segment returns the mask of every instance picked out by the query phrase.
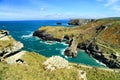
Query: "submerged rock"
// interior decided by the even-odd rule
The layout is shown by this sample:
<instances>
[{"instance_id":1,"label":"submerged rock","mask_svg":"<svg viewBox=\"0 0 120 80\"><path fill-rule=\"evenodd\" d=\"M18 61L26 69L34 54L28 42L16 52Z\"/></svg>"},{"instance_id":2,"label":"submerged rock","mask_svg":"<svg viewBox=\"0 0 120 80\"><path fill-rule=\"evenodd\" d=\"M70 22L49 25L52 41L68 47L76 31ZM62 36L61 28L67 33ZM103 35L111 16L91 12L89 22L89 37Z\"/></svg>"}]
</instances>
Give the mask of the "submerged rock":
<instances>
[{"instance_id":1,"label":"submerged rock","mask_svg":"<svg viewBox=\"0 0 120 80\"><path fill-rule=\"evenodd\" d=\"M58 25L62 25L62 23L60 22L55 23Z\"/></svg>"}]
</instances>

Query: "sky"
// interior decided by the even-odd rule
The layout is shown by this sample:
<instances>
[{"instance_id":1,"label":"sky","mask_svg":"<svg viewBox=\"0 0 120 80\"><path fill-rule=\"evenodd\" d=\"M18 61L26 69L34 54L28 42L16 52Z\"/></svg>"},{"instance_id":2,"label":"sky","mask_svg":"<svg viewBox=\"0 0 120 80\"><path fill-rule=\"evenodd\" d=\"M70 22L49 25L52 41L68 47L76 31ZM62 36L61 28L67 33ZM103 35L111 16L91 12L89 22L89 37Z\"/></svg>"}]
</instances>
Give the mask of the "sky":
<instances>
[{"instance_id":1,"label":"sky","mask_svg":"<svg viewBox=\"0 0 120 80\"><path fill-rule=\"evenodd\" d=\"M96 18L113 17L119 17L120 15L120 0L0 0L0 20L53 20L63 19L80 18Z\"/></svg>"}]
</instances>

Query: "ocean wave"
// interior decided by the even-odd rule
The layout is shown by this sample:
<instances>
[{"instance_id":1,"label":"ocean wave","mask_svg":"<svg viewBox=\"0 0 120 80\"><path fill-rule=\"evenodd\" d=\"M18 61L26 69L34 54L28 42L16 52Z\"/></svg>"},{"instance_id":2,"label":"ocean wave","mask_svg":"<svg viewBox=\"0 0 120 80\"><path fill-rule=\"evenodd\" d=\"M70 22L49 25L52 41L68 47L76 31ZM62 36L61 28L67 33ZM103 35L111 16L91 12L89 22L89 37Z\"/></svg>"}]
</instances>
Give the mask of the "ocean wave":
<instances>
[{"instance_id":1,"label":"ocean wave","mask_svg":"<svg viewBox=\"0 0 120 80\"><path fill-rule=\"evenodd\" d=\"M22 35L21 38L27 38L32 37L33 33L32 31L30 34L26 35Z\"/></svg>"},{"instance_id":2,"label":"ocean wave","mask_svg":"<svg viewBox=\"0 0 120 80\"><path fill-rule=\"evenodd\" d=\"M47 44L47 45L51 45L56 44L52 41L40 41L40 43Z\"/></svg>"},{"instance_id":3,"label":"ocean wave","mask_svg":"<svg viewBox=\"0 0 120 80\"><path fill-rule=\"evenodd\" d=\"M66 46L67 46L69 45L64 42L62 42L60 43Z\"/></svg>"},{"instance_id":4,"label":"ocean wave","mask_svg":"<svg viewBox=\"0 0 120 80\"><path fill-rule=\"evenodd\" d=\"M48 45L61 44L65 46L67 46L69 45L64 42L51 41L40 41L40 43L48 44Z\"/></svg>"}]
</instances>

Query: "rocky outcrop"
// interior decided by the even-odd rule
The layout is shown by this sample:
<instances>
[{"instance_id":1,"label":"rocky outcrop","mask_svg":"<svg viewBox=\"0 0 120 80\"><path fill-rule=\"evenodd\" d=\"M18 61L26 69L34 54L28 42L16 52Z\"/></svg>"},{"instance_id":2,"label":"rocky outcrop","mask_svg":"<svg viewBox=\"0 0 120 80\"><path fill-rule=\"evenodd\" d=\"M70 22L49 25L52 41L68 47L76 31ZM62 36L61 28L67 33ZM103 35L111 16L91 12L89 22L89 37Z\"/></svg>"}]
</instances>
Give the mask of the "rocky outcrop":
<instances>
[{"instance_id":1,"label":"rocky outcrop","mask_svg":"<svg viewBox=\"0 0 120 80\"><path fill-rule=\"evenodd\" d=\"M1 52L0 54L2 55L2 58L6 58L7 56L12 54L12 53L20 51L21 48L23 48L23 44L19 42L13 42L13 45L5 47Z\"/></svg>"},{"instance_id":2,"label":"rocky outcrop","mask_svg":"<svg viewBox=\"0 0 120 80\"><path fill-rule=\"evenodd\" d=\"M10 33L8 31L4 30L0 30L0 38L8 35Z\"/></svg>"},{"instance_id":3,"label":"rocky outcrop","mask_svg":"<svg viewBox=\"0 0 120 80\"><path fill-rule=\"evenodd\" d=\"M70 28L56 27L46 26L48 27L42 27L38 30L34 32L33 36L36 36L42 39L43 40L48 40L57 41L61 42L63 40L67 42L65 43L69 44L69 47L65 50L64 54L69 57L76 57L77 55L77 48L85 50L88 54L101 62L102 62L108 66L108 67L113 68L120 68L119 64L120 62L118 59L118 56L116 56L116 52L117 50L117 54L120 56L119 54L120 50L119 52L120 34L120 28L118 23L113 21L106 21L90 19L74 19L69 22L70 25L81 25L84 27L79 26ZM107 54L111 54L111 52L115 52L114 55L109 55ZM76 37L77 37L77 41L71 38ZM75 42L79 41L78 42L78 43ZM115 24L117 25L112 25ZM88 23L90 24L87 24ZM98 44L99 43L101 44Z\"/></svg>"},{"instance_id":4,"label":"rocky outcrop","mask_svg":"<svg viewBox=\"0 0 120 80\"><path fill-rule=\"evenodd\" d=\"M23 49L23 44L22 43L15 40L10 36L8 36L9 32L5 30L0 30L0 37L1 35L0 40L0 61L4 61L8 63L8 64L12 64L16 63L16 61L22 57L25 53L25 51L21 51L22 47Z\"/></svg>"},{"instance_id":5,"label":"rocky outcrop","mask_svg":"<svg viewBox=\"0 0 120 80\"><path fill-rule=\"evenodd\" d=\"M101 51L101 49L99 47L96 43L92 42L91 44L90 41L86 41L78 44L78 46L77 46L79 49L82 49L85 50L87 54L87 53L93 57L103 63L106 64L107 66L111 68L120 68L120 62L117 61L115 61L115 58L117 60L117 56L112 54L112 53L111 56L110 56L111 58L106 57L106 55L104 55L104 51ZM113 59L112 59L113 58Z\"/></svg>"},{"instance_id":6,"label":"rocky outcrop","mask_svg":"<svg viewBox=\"0 0 120 80\"><path fill-rule=\"evenodd\" d=\"M93 22L97 20L94 19L72 19L67 23L70 25L80 25L87 24L89 22Z\"/></svg>"},{"instance_id":7,"label":"rocky outcrop","mask_svg":"<svg viewBox=\"0 0 120 80\"><path fill-rule=\"evenodd\" d=\"M63 58L59 56L55 56L51 57L44 62L43 65L46 67L43 67L47 70L53 71L54 70L64 68L69 68L69 64L68 61L67 61Z\"/></svg>"},{"instance_id":8,"label":"rocky outcrop","mask_svg":"<svg viewBox=\"0 0 120 80\"><path fill-rule=\"evenodd\" d=\"M69 46L64 52L65 55L69 57L77 57L77 42L75 38L74 38L70 40L70 42Z\"/></svg>"},{"instance_id":9,"label":"rocky outcrop","mask_svg":"<svg viewBox=\"0 0 120 80\"><path fill-rule=\"evenodd\" d=\"M43 30L38 30L34 32L33 35L34 36L38 37L43 40L48 40L61 42L61 40L53 37L53 35L47 33Z\"/></svg>"}]
</instances>

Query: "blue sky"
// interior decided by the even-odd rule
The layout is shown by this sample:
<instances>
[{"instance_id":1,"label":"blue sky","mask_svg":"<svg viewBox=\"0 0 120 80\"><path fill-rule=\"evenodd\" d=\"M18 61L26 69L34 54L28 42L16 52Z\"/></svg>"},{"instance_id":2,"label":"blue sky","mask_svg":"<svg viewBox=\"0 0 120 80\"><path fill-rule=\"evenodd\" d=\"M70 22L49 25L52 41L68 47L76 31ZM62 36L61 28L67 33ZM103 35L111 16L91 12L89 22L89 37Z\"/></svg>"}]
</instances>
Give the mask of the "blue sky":
<instances>
[{"instance_id":1,"label":"blue sky","mask_svg":"<svg viewBox=\"0 0 120 80\"><path fill-rule=\"evenodd\" d=\"M62 19L79 18L96 18L109 17L113 17L120 16L120 0L0 0L0 20L41 20L58 19Z\"/></svg>"}]
</instances>

